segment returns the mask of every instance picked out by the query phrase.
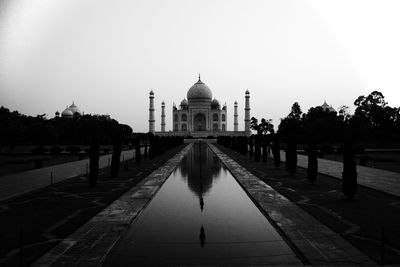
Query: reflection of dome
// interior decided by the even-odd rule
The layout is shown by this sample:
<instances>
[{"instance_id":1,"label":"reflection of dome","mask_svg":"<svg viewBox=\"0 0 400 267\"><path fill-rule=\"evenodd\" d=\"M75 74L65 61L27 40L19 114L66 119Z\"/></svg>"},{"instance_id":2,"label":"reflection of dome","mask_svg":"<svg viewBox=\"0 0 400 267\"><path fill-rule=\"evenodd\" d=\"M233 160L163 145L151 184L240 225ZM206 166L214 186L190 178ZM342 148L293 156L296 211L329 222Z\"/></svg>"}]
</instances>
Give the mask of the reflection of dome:
<instances>
[{"instance_id":1,"label":"reflection of dome","mask_svg":"<svg viewBox=\"0 0 400 267\"><path fill-rule=\"evenodd\" d=\"M187 106L188 105L188 101L185 99L183 99L180 104L182 106Z\"/></svg>"},{"instance_id":2,"label":"reflection of dome","mask_svg":"<svg viewBox=\"0 0 400 267\"><path fill-rule=\"evenodd\" d=\"M189 90L187 94L188 101L189 100L211 100L212 98L212 93L208 86L203 83L200 79L200 76L199 79Z\"/></svg>"}]
</instances>

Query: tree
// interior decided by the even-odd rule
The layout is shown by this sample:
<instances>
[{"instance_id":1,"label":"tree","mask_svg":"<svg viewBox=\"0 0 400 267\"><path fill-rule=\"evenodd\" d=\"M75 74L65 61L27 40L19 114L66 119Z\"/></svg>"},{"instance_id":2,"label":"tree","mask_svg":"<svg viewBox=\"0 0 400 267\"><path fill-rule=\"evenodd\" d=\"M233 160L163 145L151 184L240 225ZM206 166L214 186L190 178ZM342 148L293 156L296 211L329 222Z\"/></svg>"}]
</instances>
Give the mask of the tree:
<instances>
[{"instance_id":1,"label":"tree","mask_svg":"<svg viewBox=\"0 0 400 267\"><path fill-rule=\"evenodd\" d=\"M286 165L285 165L287 172L288 170L289 175L293 175L296 171L297 167L297 155L296 142L294 136L290 136L288 139L287 143L286 154Z\"/></svg>"},{"instance_id":2,"label":"tree","mask_svg":"<svg viewBox=\"0 0 400 267\"><path fill-rule=\"evenodd\" d=\"M317 177L318 169L318 161L316 145L314 140L310 140L309 142L308 151L308 160L307 177L309 181L313 184L315 183Z\"/></svg>"},{"instance_id":3,"label":"tree","mask_svg":"<svg viewBox=\"0 0 400 267\"><path fill-rule=\"evenodd\" d=\"M280 164L280 146L279 139L277 135L275 135L274 134L273 139L272 151L274 159L274 164L276 168L279 168Z\"/></svg>"},{"instance_id":4,"label":"tree","mask_svg":"<svg viewBox=\"0 0 400 267\"><path fill-rule=\"evenodd\" d=\"M121 152L121 140L120 138L116 138L114 142L113 149L111 164L111 177L117 177L118 175L120 162Z\"/></svg>"},{"instance_id":5,"label":"tree","mask_svg":"<svg viewBox=\"0 0 400 267\"><path fill-rule=\"evenodd\" d=\"M350 112L349 111L349 107L345 105L341 105L343 106L340 106L339 111L338 113L341 119L346 122L347 121L351 118Z\"/></svg>"},{"instance_id":6,"label":"tree","mask_svg":"<svg viewBox=\"0 0 400 267\"><path fill-rule=\"evenodd\" d=\"M257 133L257 135L265 135L273 133L274 129L274 127L272 123L272 119L265 120L267 119L262 118L260 123L258 123L258 120L254 117L252 117L250 123L250 129L255 130Z\"/></svg>"},{"instance_id":7,"label":"tree","mask_svg":"<svg viewBox=\"0 0 400 267\"><path fill-rule=\"evenodd\" d=\"M302 123L303 134L306 136L318 137L317 142L332 142L336 139L341 137L344 126L344 122L342 118L338 117L336 112L325 110L319 106L310 108L306 114L303 114L301 125Z\"/></svg>"},{"instance_id":8,"label":"tree","mask_svg":"<svg viewBox=\"0 0 400 267\"><path fill-rule=\"evenodd\" d=\"M98 177L99 161L99 144L97 138L93 138L90 148L90 155L89 160L90 158L89 167L89 185L93 187L96 185Z\"/></svg>"},{"instance_id":9,"label":"tree","mask_svg":"<svg viewBox=\"0 0 400 267\"><path fill-rule=\"evenodd\" d=\"M288 116L288 118L290 118L298 121L302 118L301 117L302 112L300 106L298 102L295 102L292 106L291 110Z\"/></svg>"},{"instance_id":10,"label":"tree","mask_svg":"<svg viewBox=\"0 0 400 267\"><path fill-rule=\"evenodd\" d=\"M302 132L302 120L301 116L302 112L300 106L296 101L292 106L291 110L287 117L281 119L281 123L278 127L278 132L281 136L300 135Z\"/></svg>"},{"instance_id":11,"label":"tree","mask_svg":"<svg viewBox=\"0 0 400 267\"><path fill-rule=\"evenodd\" d=\"M352 140L349 139L345 141L344 148L343 162L342 185L342 189L344 194L349 200L353 199L357 189L357 175L356 164L354 158L354 145Z\"/></svg>"},{"instance_id":12,"label":"tree","mask_svg":"<svg viewBox=\"0 0 400 267\"><path fill-rule=\"evenodd\" d=\"M135 142L135 159L137 163L140 163L141 161L141 145L140 138L138 137L136 137L134 144Z\"/></svg>"},{"instance_id":13,"label":"tree","mask_svg":"<svg viewBox=\"0 0 400 267\"><path fill-rule=\"evenodd\" d=\"M255 161L259 161L261 157L261 149L263 149L263 162L266 162L266 135L272 135L274 132L274 127L271 119L265 120L267 119L262 118L260 123L258 123L258 120L254 117L251 118L250 127L251 129L256 131L258 133L255 137Z\"/></svg>"},{"instance_id":14,"label":"tree","mask_svg":"<svg viewBox=\"0 0 400 267\"><path fill-rule=\"evenodd\" d=\"M355 116L364 117L368 120L371 125L380 127L386 118L387 120L387 113L385 108L387 104L382 93L378 91L372 91L367 97L363 96L360 96L355 100L354 105L357 106L355 112Z\"/></svg>"}]
</instances>

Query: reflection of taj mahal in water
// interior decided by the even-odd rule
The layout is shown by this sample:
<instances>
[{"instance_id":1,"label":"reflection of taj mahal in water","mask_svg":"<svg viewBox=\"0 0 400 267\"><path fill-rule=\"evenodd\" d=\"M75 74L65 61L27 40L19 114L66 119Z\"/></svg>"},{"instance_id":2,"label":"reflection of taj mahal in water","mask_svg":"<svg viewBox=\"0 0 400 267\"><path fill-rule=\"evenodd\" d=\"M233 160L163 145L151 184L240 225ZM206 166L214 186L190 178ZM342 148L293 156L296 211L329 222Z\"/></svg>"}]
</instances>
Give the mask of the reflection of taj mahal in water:
<instances>
[{"instance_id":1,"label":"reflection of taj mahal in water","mask_svg":"<svg viewBox=\"0 0 400 267\"><path fill-rule=\"evenodd\" d=\"M191 135L196 137L200 137L224 135L250 135L250 94L247 89L245 93L245 108L244 131L238 131L238 104L235 100L234 107L234 131L227 132L227 107L225 103L222 107L217 99L212 99L212 93L209 87L202 82L199 74L199 80L187 91L187 99L183 99L178 108L174 103L172 112L173 126L173 131L168 133L165 130L165 103L162 101L161 124L161 132L155 132L154 103L154 93L150 90L149 127L149 132L159 135L166 135L170 134L179 135Z\"/></svg>"}]
</instances>

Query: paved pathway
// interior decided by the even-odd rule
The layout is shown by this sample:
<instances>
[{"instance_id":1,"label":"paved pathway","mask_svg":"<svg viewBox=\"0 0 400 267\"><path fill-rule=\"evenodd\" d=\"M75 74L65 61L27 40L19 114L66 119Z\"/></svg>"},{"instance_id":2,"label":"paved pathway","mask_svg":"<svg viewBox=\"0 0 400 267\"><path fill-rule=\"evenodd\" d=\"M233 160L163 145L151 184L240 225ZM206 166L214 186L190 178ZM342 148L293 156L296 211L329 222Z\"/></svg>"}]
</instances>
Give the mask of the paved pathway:
<instances>
[{"instance_id":1,"label":"paved pathway","mask_svg":"<svg viewBox=\"0 0 400 267\"><path fill-rule=\"evenodd\" d=\"M371 168L357 165L357 170L358 176L357 178L358 184L374 189L382 191L396 196L400 196L400 173L392 172L380 169ZM342 179L343 163L335 161L323 159L318 158L318 172L321 173L326 174L339 179ZM307 168L308 162L308 157L304 155L297 155L297 165L300 167ZM285 152L281 150L281 160L285 162Z\"/></svg>"},{"instance_id":2,"label":"paved pathway","mask_svg":"<svg viewBox=\"0 0 400 267\"><path fill-rule=\"evenodd\" d=\"M256 204L269 218L288 240L294 249L300 252L303 257L304 263L315 265L374 265L374 262L340 236L321 223L312 216L269 186L213 145L209 144L210 147L216 154Z\"/></svg>"},{"instance_id":3,"label":"paved pathway","mask_svg":"<svg viewBox=\"0 0 400 267\"><path fill-rule=\"evenodd\" d=\"M0 201L47 186L51 185L51 182L55 183L69 178L88 173L89 159L83 159L83 160L71 162L23 172L2 176L0 176ZM111 159L111 154L99 157L99 168L103 168L109 166ZM121 152L121 160L127 160L133 158L134 152L136 150L129 150Z\"/></svg>"},{"instance_id":4,"label":"paved pathway","mask_svg":"<svg viewBox=\"0 0 400 267\"><path fill-rule=\"evenodd\" d=\"M66 239L39 259L33 266L98 266L103 264L105 259L111 250L126 233L133 221L146 206L175 168L192 145L190 144L161 167L156 170L134 187ZM282 234L290 239L286 240L304 256L304 263L338 265L348 264L367 265L374 264L367 257L325 226L260 180L227 156L211 145L212 148L222 160L256 204L284 234Z\"/></svg>"}]
</instances>

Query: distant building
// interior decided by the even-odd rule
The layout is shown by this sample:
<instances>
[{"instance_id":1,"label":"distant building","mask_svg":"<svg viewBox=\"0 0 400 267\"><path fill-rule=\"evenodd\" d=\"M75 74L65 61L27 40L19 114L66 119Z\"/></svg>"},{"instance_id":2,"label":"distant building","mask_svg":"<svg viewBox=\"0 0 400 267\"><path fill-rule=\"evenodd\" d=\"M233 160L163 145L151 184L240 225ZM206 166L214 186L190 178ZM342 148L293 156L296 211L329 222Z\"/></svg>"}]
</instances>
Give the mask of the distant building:
<instances>
[{"instance_id":1,"label":"distant building","mask_svg":"<svg viewBox=\"0 0 400 267\"><path fill-rule=\"evenodd\" d=\"M331 106L333 105L328 105L325 100L324 103L320 106L324 111L335 112L337 111Z\"/></svg>"},{"instance_id":2,"label":"distant building","mask_svg":"<svg viewBox=\"0 0 400 267\"><path fill-rule=\"evenodd\" d=\"M204 137L209 135L214 136L231 134L240 135L250 135L250 101L249 103L250 94L247 89L245 93L245 124L244 131L238 131L238 118L237 109L238 105L236 100L234 104L234 131L227 132L227 107L225 103L222 107L218 99L212 98L212 92L208 86L202 82L199 74L199 80L187 91L187 99L185 98L181 101L178 108L174 103L172 110L172 134L177 135L191 135L197 137ZM154 92L150 90L149 127L149 132L159 135L165 135L165 104L163 101L161 107L161 132L155 132L154 103Z\"/></svg>"},{"instance_id":3,"label":"distant building","mask_svg":"<svg viewBox=\"0 0 400 267\"><path fill-rule=\"evenodd\" d=\"M61 117L64 118L72 118L78 116L78 117L84 114L79 110L79 108L73 103L69 107L67 106L65 110L61 113ZM55 115L57 116L55 117L59 117L60 113L57 111Z\"/></svg>"}]
</instances>

